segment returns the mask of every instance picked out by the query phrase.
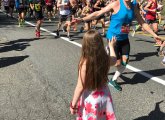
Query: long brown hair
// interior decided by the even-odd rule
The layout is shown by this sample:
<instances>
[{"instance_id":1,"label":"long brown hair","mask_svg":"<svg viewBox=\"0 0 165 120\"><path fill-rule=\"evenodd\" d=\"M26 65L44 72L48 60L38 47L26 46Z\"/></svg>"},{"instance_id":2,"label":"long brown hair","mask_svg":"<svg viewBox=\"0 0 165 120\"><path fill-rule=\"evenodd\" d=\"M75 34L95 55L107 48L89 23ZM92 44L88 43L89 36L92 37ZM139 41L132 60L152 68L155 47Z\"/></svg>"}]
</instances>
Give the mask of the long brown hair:
<instances>
[{"instance_id":1,"label":"long brown hair","mask_svg":"<svg viewBox=\"0 0 165 120\"><path fill-rule=\"evenodd\" d=\"M92 90L101 88L106 84L108 79L107 76L109 70L110 62L109 56L107 54L105 50L103 41L102 37L97 31L93 30L89 30L89 31L85 33L83 37L82 52L79 64L79 70L81 71L82 66L86 61L86 70L85 83L84 81L83 86L85 89L89 89Z\"/></svg>"}]
</instances>

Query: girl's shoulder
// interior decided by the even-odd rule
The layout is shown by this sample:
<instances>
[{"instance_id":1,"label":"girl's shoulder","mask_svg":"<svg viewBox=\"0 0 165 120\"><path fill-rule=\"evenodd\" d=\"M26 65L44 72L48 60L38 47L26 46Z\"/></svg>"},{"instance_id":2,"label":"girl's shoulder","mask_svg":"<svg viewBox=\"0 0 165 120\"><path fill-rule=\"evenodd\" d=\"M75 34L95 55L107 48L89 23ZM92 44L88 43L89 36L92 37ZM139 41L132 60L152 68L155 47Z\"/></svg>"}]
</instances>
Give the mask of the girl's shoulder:
<instances>
[{"instance_id":1,"label":"girl's shoulder","mask_svg":"<svg viewBox=\"0 0 165 120\"><path fill-rule=\"evenodd\" d=\"M82 66L86 66L87 60L85 59L81 59L79 63L79 67L81 65Z\"/></svg>"}]
</instances>

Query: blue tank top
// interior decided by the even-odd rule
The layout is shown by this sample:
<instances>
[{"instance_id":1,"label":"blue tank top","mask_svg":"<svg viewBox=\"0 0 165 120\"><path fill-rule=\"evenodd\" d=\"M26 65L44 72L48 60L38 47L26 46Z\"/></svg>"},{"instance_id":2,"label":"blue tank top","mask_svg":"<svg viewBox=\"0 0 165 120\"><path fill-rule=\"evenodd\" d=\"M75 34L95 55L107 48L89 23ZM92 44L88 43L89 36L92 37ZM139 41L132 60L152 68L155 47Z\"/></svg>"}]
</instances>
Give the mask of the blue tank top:
<instances>
[{"instance_id":1,"label":"blue tank top","mask_svg":"<svg viewBox=\"0 0 165 120\"><path fill-rule=\"evenodd\" d=\"M128 37L129 29L133 19L134 19L134 8L136 5L136 0L133 0L133 2L131 2L131 7L130 9L126 8L125 3L124 5L124 0L120 0L120 9L117 13L112 15L110 20L110 24L108 30L106 34L106 38L111 40L112 38L112 36L116 36L117 40L118 41L124 40L129 38Z\"/></svg>"}]
</instances>

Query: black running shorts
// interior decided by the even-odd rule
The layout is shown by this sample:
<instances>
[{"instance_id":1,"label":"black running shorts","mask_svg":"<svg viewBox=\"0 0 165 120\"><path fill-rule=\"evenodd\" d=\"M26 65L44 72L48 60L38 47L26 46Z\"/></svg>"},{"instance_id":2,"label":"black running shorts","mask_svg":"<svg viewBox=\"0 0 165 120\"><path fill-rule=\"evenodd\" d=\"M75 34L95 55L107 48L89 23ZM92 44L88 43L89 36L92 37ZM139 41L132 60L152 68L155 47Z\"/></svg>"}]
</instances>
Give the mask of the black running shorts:
<instances>
[{"instance_id":1,"label":"black running shorts","mask_svg":"<svg viewBox=\"0 0 165 120\"><path fill-rule=\"evenodd\" d=\"M124 39L126 40L118 41L117 40L114 50L115 48L115 52L116 54L117 60L121 59L123 55L126 55L129 59L130 50L130 46L129 39Z\"/></svg>"},{"instance_id":2,"label":"black running shorts","mask_svg":"<svg viewBox=\"0 0 165 120\"><path fill-rule=\"evenodd\" d=\"M37 12L36 10L35 12L35 16L36 20L43 20L44 16L43 17L42 11Z\"/></svg>"}]
</instances>

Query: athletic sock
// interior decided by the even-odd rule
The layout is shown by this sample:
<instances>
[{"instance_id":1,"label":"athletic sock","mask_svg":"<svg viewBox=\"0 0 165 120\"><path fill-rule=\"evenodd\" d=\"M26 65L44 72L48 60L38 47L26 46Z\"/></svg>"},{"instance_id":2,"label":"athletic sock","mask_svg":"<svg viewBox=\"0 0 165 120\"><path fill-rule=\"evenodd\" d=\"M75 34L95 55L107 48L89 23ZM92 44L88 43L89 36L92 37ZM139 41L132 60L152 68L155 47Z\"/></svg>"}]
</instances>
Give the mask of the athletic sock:
<instances>
[{"instance_id":1,"label":"athletic sock","mask_svg":"<svg viewBox=\"0 0 165 120\"><path fill-rule=\"evenodd\" d=\"M165 55L162 61L164 64L165 62Z\"/></svg>"},{"instance_id":2,"label":"athletic sock","mask_svg":"<svg viewBox=\"0 0 165 120\"><path fill-rule=\"evenodd\" d=\"M113 81L116 80L117 80L117 79L122 73L125 69L126 67L122 65L121 64L118 68L117 66L117 70L114 75L112 79Z\"/></svg>"}]
</instances>

